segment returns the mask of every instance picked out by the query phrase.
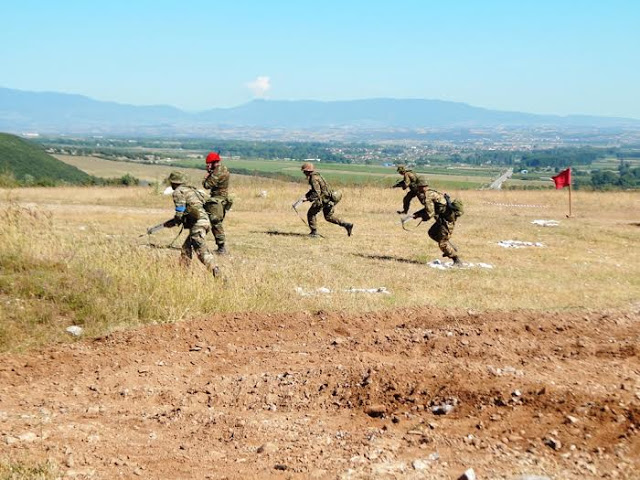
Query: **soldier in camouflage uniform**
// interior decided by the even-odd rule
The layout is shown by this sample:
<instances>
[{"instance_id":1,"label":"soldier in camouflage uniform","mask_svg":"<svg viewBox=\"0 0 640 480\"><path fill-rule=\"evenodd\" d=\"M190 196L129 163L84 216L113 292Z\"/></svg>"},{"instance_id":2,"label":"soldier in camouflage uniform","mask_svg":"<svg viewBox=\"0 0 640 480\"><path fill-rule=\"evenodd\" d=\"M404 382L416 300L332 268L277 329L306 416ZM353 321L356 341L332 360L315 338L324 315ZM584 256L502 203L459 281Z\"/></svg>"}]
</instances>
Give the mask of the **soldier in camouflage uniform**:
<instances>
[{"instance_id":1,"label":"soldier in camouflage uniform","mask_svg":"<svg viewBox=\"0 0 640 480\"><path fill-rule=\"evenodd\" d=\"M186 265L190 264L194 251L207 269L211 271L214 277L218 276L219 270L216 264L214 255L208 249L206 243L206 236L210 229L209 219L204 209L204 195L194 187L185 185L186 179L182 173L173 171L168 178L174 191L172 195L175 207L175 217L164 223L165 227L170 228L181 224L189 230L189 234L182 247L181 262Z\"/></svg>"},{"instance_id":2,"label":"soldier in camouflage uniform","mask_svg":"<svg viewBox=\"0 0 640 480\"><path fill-rule=\"evenodd\" d=\"M221 254L227 254L225 243L226 238L223 226L223 221L227 211L231 206L231 201L228 197L228 190L230 174L226 166L222 165L219 153L215 152L210 152L206 158L207 170L207 174L203 182L203 188L210 190L211 198L205 202L204 207L209 217L213 234L218 248L216 253Z\"/></svg>"},{"instance_id":3,"label":"soldier in camouflage uniform","mask_svg":"<svg viewBox=\"0 0 640 480\"><path fill-rule=\"evenodd\" d=\"M414 218L420 218L425 221L432 218L436 221L431 227L428 232L430 238L437 242L439 247L443 253L443 257L448 257L453 259L454 265L458 266L462 265L462 261L458 255L457 250L449 240L453 232L457 218L451 209L445 197L442 193L436 191L428 188L428 182L425 176L419 176L417 182L417 196L419 200L424 206L423 210L418 211L411 216Z\"/></svg>"},{"instance_id":4,"label":"soldier in camouflage uniform","mask_svg":"<svg viewBox=\"0 0 640 480\"><path fill-rule=\"evenodd\" d=\"M344 221L334 215L334 206L339 200L334 194L322 176L315 171L313 164L306 162L300 167L308 179L309 184L311 188L306 194L303 201L308 201L312 202L307 214L308 225L311 230L310 237L318 237L316 215L322 210L325 220L331 223L344 227L347 232L348 236L352 236L353 224Z\"/></svg>"},{"instance_id":5,"label":"soldier in camouflage uniform","mask_svg":"<svg viewBox=\"0 0 640 480\"><path fill-rule=\"evenodd\" d=\"M399 214L407 214L409 210L412 199L416 197L418 193L417 181L418 177L412 170L403 165L399 165L397 168L397 172L403 176L403 179L394 185L393 188L401 188L404 190L409 189L409 190L403 199L403 209L396 212Z\"/></svg>"}]
</instances>

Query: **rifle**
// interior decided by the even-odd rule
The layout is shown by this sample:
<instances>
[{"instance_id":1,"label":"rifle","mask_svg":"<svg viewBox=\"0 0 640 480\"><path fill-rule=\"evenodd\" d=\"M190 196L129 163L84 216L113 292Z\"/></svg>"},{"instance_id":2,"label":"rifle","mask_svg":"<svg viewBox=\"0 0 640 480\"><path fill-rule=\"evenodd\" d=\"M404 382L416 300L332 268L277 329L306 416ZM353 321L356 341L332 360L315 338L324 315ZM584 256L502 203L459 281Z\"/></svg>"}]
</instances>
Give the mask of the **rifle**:
<instances>
[{"instance_id":1,"label":"rifle","mask_svg":"<svg viewBox=\"0 0 640 480\"><path fill-rule=\"evenodd\" d=\"M304 224L308 226L307 222L304 219L300 214L297 209L300 205L306 201L306 196L301 196L297 201L292 204L292 207L295 212Z\"/></svg>"},{"instance_id":2,"label":"rifle","mask_svg":"<svg viewBox=\"0 0 640 480\"><path fill-rule=\"evenodd\" d=\"M146 234L148 238L150 244L150 236L155 233L165 228L170 228L175 226L174 220L173 218L169 220L158 224L154 226L147 229ZM178 239L182 232L184 228L184 224L182 224L177 236L173 240L169 245L168 248L172 248L174 242ZM142 234L138 237L143 237L145 234Z\"/></svg>"},{"instance_id":3,"label":"rifle","mask_svg":"<svg viewBox=\"0 0 640 480\"><path fill-rule=\"evenodd\" d=\"M405 224L416 217L413 216L416 214L409 214L404 216L400 219L400 220L403 230L411 232L411 230L416 229L423 222L424 218L421 218L417 225L412 229L408 229Z\"/></svg>"},{"instance_id":4,"label":"rifle","mask_svg":"<svg viewBox=\"0 0 640 480\"><path fill-rule=\"evenodd\" d=\"M162 222L162 223L156 225L148 228L146 233L147 235L151 235L167 227L165 225L166 222ZM145 235L143 234L139 236L141 237Z\"/></svg>"}]
</instances>

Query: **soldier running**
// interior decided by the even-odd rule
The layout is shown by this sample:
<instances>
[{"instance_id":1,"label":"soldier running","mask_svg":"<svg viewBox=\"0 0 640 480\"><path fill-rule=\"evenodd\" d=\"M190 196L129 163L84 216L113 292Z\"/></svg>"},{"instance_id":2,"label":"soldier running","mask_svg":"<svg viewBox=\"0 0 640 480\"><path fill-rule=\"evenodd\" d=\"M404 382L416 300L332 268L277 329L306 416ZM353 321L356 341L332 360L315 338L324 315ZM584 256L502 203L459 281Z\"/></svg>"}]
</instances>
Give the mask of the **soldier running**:
<instances>
[{"instance_id":1,"label":"soldier running","mask_svg":"<svg viewBox=\"0 0 640 480\"><path fill-rule=\"evenodd\" d=\"M449 240L453 232L457 216L452 210L446 197L441 193L429 188L427 179L423 176L418 176L417 183L417 196L419 200L424 206L424 208L405 218L404 221L408 218L421 218L424 222L432 218L436 221L430 228L428 232L429 237L438 243L439 247L443 253L443 257L447 257L452 258L455 266L461 266L462 262L457 252L457 248L454 247Z\"/></svg>"},{"instance_id":2,"label":"soldier running","mask_svg":"<svg viewBox=\"0 0 640 480\"><path fill-rule=\"evenodd\" d=\"M334 215L334 205L339 202L341 196L332 190L322 176L315 171L313 164L306 162L300 168L307 178L311 188L301 200L312 202L307 214L308 225L311 231L309 236L315 238L320 236L317 231L317 224L316 215L322 210L325 220L331 223L344 227L348 235L351 236L354 225L344 221Z\"/></svg>"},{"instance_id":3,"label":"soldier running","mask_svg":"<svg viewBox=\"0 0 640 480\"><path fill-rule=\"evenodd\" d=\"M181 257L181 263L186 266L190 264L194 251L207 269L211 271L214 277L219 276L219 269L216 264L214 255L208 249L206 243L206 235L211 228L207 214L204 209L204 195L194 187L186 185L186 177L180 172L173 171L168 178L173 190L172 196L175 207L175 216L163 224L167 229L181 224L189 230L189 235L182 246Z\"/></svg>"},{"instance_id":4,"label":"soldier running","mask_svg":"<svg viewBox=\"0 0 640 480\"><path fill-rule=\"evenodd\" d=\"M395 184L392 188L401 188L404 190L409 189L403 199L403 209L396 212L399 214L407 214L409 210L412 199L416 197L418 193L417 182L418 176L410 169L403 165L398 165L397 170L399 174L403 175L403 179Z\"/></svg>"},{"instance_id":5,"label":"soldier running","mask_svg":"<svg viewBox=\"0 0 640 480\"><path fill-rule=\"evenodd\" d=\"M225 245L226 238L223 226L223 221L232 203L228 196L228 190L230 174L226 166L222 165L219 153L215 152L210 152L206 158L207 174L203 182L203 188L210 190L210 198L204 205L205 211L207 212L217 247L216 253L223 255L228 253Z\"/></svg>"}]
</instances>

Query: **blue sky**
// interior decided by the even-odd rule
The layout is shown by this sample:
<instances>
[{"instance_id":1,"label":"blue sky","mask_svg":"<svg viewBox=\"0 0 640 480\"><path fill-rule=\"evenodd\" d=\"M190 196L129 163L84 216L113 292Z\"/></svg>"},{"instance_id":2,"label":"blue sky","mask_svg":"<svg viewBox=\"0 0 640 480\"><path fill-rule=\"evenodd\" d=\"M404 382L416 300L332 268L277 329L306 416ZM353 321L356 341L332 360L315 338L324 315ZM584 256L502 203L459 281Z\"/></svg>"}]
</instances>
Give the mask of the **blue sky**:
<instances>
[{"instance_id":1,"label":"blue sky","mask_svg":"<svg viewBox=\"0 0 640 480\"><path fill-rule=\"evenodd\" d=\"M257 97L282 100L343 100L363 98L423 98L458 101L489 108L537 113L607 115L640 118L640 2L636 0L582 1L557 0L361 1L291 1L269 0L260 1L72 0L45 1L25 0L3 2L0 40L0 86L25 90L77 93L99 99L139 105L168 104L192 111L239 105Z\"/></svg>"}]
</instances>

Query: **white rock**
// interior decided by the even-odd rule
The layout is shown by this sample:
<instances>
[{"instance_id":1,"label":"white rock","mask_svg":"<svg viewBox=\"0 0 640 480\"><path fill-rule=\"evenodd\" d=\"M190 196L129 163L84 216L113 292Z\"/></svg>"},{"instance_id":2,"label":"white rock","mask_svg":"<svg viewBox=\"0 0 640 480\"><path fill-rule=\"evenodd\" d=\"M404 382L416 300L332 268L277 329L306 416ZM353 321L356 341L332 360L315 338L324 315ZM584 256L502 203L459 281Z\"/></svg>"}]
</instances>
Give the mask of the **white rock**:
<instances>
[{"instance_id":1,"label":"white rock","mask_svg":"<svg viewBox=\"0 0 640 480\"><path fill-rule=\"evenodd\" d=\"M419 471L427 469L429 466L429 464L423 460L417 459L412 462L412 466L415 470Z\"/></svg>"},{"instance_id":2,"label":"white rock","mask_svg":"<svg viewBox=\"0 0 640 480\"><path fill-rule=\"evenodd\" d=\"M173 193L173 188L170 186L169 186L163 191L163 195L172 195Z\"/></svg>"},{"instance_id":3,"label":"white rock","mask_svg":"<svg viewBox=\"0 0 640 480\"><path fill-rule=\"evenodd\" d=\"M23 434L18 436L18 439L23 442L32 442L36 441L38 437L35 433L31 432L27 432Z\"/></svg>"},{"instance_id":4,"label":"white rock","mask_svg":"<svg viewBox=\"0 0 640 480\"><path fill-rule=\"evenodd\" d=\"M83 328L79 326L70 326L65 329L65 331L73 336L77 337L81 336L83 332Z\"/></svg>"},{"instance_id":5,"label":"white rock","mask_svg":"<svg viewBox=\"0 0 640 480\"><path fill-rule=\"evenodd\" d=\"M471 468L467 470L457 479L460 480L476 480L476 475L473 469Z\"/></svg>"}]
</instances>

